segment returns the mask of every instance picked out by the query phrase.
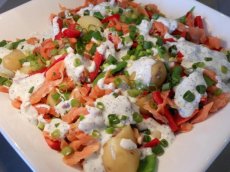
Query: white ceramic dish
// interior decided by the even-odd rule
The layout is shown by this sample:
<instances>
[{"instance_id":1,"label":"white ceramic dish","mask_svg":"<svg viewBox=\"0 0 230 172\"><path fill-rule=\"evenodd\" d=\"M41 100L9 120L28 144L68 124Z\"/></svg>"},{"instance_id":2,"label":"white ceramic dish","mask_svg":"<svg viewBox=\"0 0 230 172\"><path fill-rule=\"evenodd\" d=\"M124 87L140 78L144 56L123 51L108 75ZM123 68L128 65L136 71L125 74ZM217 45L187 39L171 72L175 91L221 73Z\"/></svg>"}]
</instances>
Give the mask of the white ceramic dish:
<instances>
[{"instance_id":1,"label":"white ceramic dish","mask_svg":"<svg viewBox=\"0 0 230 172\"><path fill-rule=\"evenodd\" d=\"M204 122L195 126L192 132L178 135L174 143L160 159L159 168L159 172L177 171L178 172L194 172L205 171L207 168L230 140L230 127L229 123L230 119L230 105L229 105L214 115ZM10 102L7 95L0 94L0 105L1 109L0 118L0 131L6 138L11 145L34 171L53 171L57 172L66 171L66 172L77 171L76 169L65 165L62 161L62 156L50 149L46 144L39 130L24 119L18 114L16 110L11 107ZM83 3L83 0L34 0L30 2L0 15L0 39L11 39L27 37L33 33L45 33L49 28L49 23L48 18L51 12L58 12L58 3L71 7L77 6ZM206 19L208 30L211 33L225 40L224 46L230 48L230 36L229 32L230 24L230 19L222 14L203 5L195 1L175 0L138 0L147 3L151 2L157 4L163 13L172 18L176 18L186 13L191 7L196 6L195 13L201 15Z\"/></svg>"}]
</instances>

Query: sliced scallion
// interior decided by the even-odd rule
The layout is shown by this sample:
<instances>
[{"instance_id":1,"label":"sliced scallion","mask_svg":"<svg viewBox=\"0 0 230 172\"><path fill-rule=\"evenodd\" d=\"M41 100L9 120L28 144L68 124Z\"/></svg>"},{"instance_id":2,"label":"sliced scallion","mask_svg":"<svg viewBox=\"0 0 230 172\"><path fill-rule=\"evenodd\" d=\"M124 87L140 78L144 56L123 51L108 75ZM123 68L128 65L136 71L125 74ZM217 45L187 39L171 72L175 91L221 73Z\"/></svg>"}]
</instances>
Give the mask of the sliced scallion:
<instances>
[{"instance_id":1,"label":"sliced scallion","mask_svg":"<svg viewBox=\"0 0 230 172\"><path fill-rule=\"evenodd\" d=\"M133 116L133 120L137 123L139 123L143 121L143 116L140 114L136 112L134 112L132 116Z\"/></svg>"},{"instance_id":2,"label":"sliced scallion","mask_svg":"<svg viewBox=\"0 0 230 172\"><path fill-rule=\"evenodd\" d=\"M69 146L65 146L61 151L61 153L62 155L67 156L73 153L75 151Z\"/></svg>"},{"instance_id":3,"label":"sliced scallion","mask_svg":"<svg viewBox=\"0 0 230 172\"><path fill-rule=\"evenodd\" d=\"M101 102L97 102L97 103L96 107L101 110L104 110L105 107L103 103Z\"/></svg>"},{"instance_id":4,"label":"sliced scallion","mask_svg":"<svg viewBox=\"0 0 230 172\"><path fill-rule=\"evenodd\" d=\"M204 94L206 91L206 86L204 85L197 85L196 88L197 92L201 94Z\"/></svg>"},{"instance_id":5,"label":"sliced scallion","mask_svg":"<svg viewBox=\"0 0 230 172\"><path fill-rule=\"evenodd\" d=\"M51 134L51 137L55 139L59 138L61 134L59 129L55 129Z\"/></svg>"},{"instance_id":6,"label":"sliced scallion","mask_svg":"<svg viewBox=\"0 0 230 172\"><path fill-rule=\"evenodd\" d=\"M226 66L222 65L221 67L221 71L223 74L227 74L228 70L228 68Z\"/></svg>"},{"instance_id":7,"label":"sliced scallion","mask_svg":"<svg viewBox=\"0 0 230 172\"><path fill-rule=\"evenodd\" d=\"M185 93L183 96L183 99L187 101L188 102L193 102L195 100L195 96L194 93L193 93L189 90L186 92Z\"/></svg>"}]
</instances>

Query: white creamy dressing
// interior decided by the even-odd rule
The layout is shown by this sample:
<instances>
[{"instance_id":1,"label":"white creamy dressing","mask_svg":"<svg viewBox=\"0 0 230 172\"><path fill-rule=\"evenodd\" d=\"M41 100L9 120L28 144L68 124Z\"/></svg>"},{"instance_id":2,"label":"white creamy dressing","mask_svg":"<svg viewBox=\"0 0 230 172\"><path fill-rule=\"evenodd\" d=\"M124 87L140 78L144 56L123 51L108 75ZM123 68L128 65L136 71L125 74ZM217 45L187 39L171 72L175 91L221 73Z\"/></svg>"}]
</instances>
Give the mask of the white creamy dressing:
<instances>
[{"instance_id":1,"label":"white creamy dressing","mask_svg":"<svg viewBox=\"0 0 230 172\"><path fill-rule=\"evenodd\" d=\"M62 101L59 103L54 107L56 112L62 116L63 116L72 108L71 105L71 101L72 99L69 100L63 101Z\"/></svg>"},{"instance_id":2,"label":"white creamy dressing","mask_svg":"<svg viewBox=\"0 0 230 172\"><path fill-rule=\"evenodd\" d=\"M55 131L57 128L60 132L60 137L58 138L62 139L64 138L68 131L70 127L67 123L58 118L54 118L49 122L51 123L46 123L44 129L44 131L48 132L51 136L51 133Z\"/></svg>"},{"instance_id":3,"label":"white creamy dressing","mask_svg":"<svg viewBox=\"0 0 230 172\"><path fill-rule=\"evenodd\" d=\"M199 108L199 103L203 95L202 95L196 90L196 86L201 85L205 85L206 87L206 83L204 80L203 76L203 72L199 70L195 70L194 72L187 77L184 77L181 82L175 89L175 102L178 108L178 109L180 116L184 117L188 117L192 115L195 110ZM187 102L183 97L184 95L188 90L192 92L195 96L195 100L191 102Z\"/></svg>"},{"instance_id":4,"label":"white creamy dressing","mask_svg":"<svg viewBox=\"0 0 230 172\"><path fill-rule=\"evenodd\" d=\"M122 138L120 142L120 146L124 149L128 150L132 150L137 149L137 145L130 139L128 139Z\"/></svg>"},{"instance_id":5,"label":"white creamy dressing","mask_svg":"<svg viewBox=\"0 0 230 172\"><path fill-rule=\"evenodd\" d=\"M104 120L104 119L101 113L101 110L97 108L93 107L87 106L87 109L89 113L88 115L85 115L85 118L79 122L78 128L86 133L91 134L92 131L95 130L100 130L104 128L105 127Z\"/></svg>"},{"instance_id":6,"label":"white creamy dressing","mask_svg":"<svg viewBox=\"0 0 230 172\"><path fill-rule=\"evenodd\" d=\"M57 17L59 16L57 16L53 18L52 23L52 33L53 39L60 31L60 30L58 22L57 22L59 18Z\"/></svg>"},{"instance_id":7,"label":"white creamy dressing","mask_svg":"<svg viewBox=\"0 0 230 172\"><path fill-rule=\"evenodd\" d=\"M100 89L105 90L114 90L115 88L114 84L113 83L105 84L104 82L105 78L102 78L98 80L97 85Z\"/></svg>"},{"instance_id":8,"label":"white creamy dressing","mask_svg":"<svg viewBox=\"0 0 230 172\"><path fill-rule=\"evenodd\" d=\"M38 123L43 123L44 124L48 123L43 117L43 115L38 115L37 118Z\"/></svg>"},{"instance_id":9,"label":"white creamy dressing","mask_svg":"<svg viewBox=\"0 0 230 172\"><path fill-rule=\"evenodd\" d=\"M102 43L101 44L101 45L97 47L97 52L105 56L104 57L106 60L110 54L111 55L115 57L116 57L116 53L114 45L111 41L108 40Z\"/></svg>"},{"instance_id":10,"label":"white creamy dressing","mask_svg":"<svg viewBox=\"0 0 230 172\"><path fill-rule=\"evenodd\" d=\"M36 109L31 105L29 100L32 93L29 93L30 90L33 86L33 92L34 92L39 89L42 84L44 83L45 79L44 74L35 74L31 76L30 76L23 74L22 74L18 71L13 79L13 82L9 89L9 96L11 100L17 99L19 98L22 102L20 109L20 113L24 116L31 122L34 124L38 123L37 122L37 117L38 113Z\"/></svg>"},{"instance_id":11,"label":"white creamy dressing","mask_svg":"<svg viewBox=\"0 0 230 172\"><path fill-rule=\"evenodd\" d=\"M25 55L29 55L32 54L34 49L38 46L40 45L38 44L34 44L36 45L29 44L25 41L20 43L19 44L17 47L17 49L22 51Z\"/></svg>"},{"instance_id":12,"label":"white creamy dressing","mask_svg":"<svg viewBox=\"0 0 230 172\"><path fill-rule=\"evenodd\" d=\"M143 57L135 61L129 61L130 64L128 65L127 70L130 75L135 72L135 80L140 81L144 84L147 85L149 85L151 81L152 73L151 75L152 67L156 61L154 59L147 57Z\"/></svg>"},{"instance_id":13,"label":"white creamy dressing","mask_svg":"<svg viewBox=\"0 0 230 172\"><path fill-rule=\"evenodd\" d=\"M23 74L18 71L17 70L15 77L13 78L13 82L9 89L9 98L13 100L18 98L23 102L29 101L29 100L31 93L29 93L30 90L33 86L33 92L34 92L39 89L42 84L43 84L45 80L44 73L40 73L29 76L25 74Z\"/></svg>"},{"instance_id":14,"label":"white creamy dressing","mask_svg":"<svg viewBox=\"0 0 230 172\"><path fill-rule=\"evenodd\" d=\"M95 153L88 157L84 160L83 165L84 172L105 172L105 171L102 159L102 153L101 153L102 151Z\"/></svg>"},{"instance_id":15,"label":"white creamy dressing","mask_svg":"<svg viewBox=\"0 0 230 172\"><path fill-rule=\"evenodd\" d=\"M14 72L11 71L5 68L1 62L0 67L0 73L2 73L10 77L13 77L14 76ZM3 47L0 47L0 58L3 59L3 57L4 57L12 52L13 51Z\"/></svg>"},{"instance_id":16,"label":"white creamy dressing","mask_svg":"<svg viewBox=\"0 0 230 172\"><path fill-rule=\"evenodd\" d=\"M145 157L153 154L152 149L153 148L141 148L139 149L141 154L141 155L140 159L144 159Z\"/></svg>"},{"instance_id":17,"label":"white creamy dressing","mask_svg":"<svg viewBox=\"0 0 230 172\"><path fill-rule=\"evenodd\" d=\"M101 3L97 5L94 6L93 4L89 4L89 6L84 8L81 8L77 13L78 15L83 16L84 16L84 12L85 10L89 10L89 15L92 16L94 16L92 15L96 12L99 12L104 16L109 14L106 9L108 7L112 5L108 2L104 2L102 3Z\"/></svg>"},{"instance_id":18,"label":"white creamy dressing","mask_svg":"<svg viewBox=\"0 0 230 172\"><path fill-rule=\"evenodd\" d=\"M227 59L225 54L224 53L212 50L202 45L198 45L184 40L185 39L179 39L178 42L172 43L168 43L171 45L176 45L177 49L182 53L184 57L183 57L181 65L187 69L192 67L193 64L199 62L204 62L205 64L205 68L207 68L214 71L222 80L224 82L228 82L230 78L230 64ZM226 66L228 69L227 73L225 74L221 72L221 66ZM206 56L207 57L211 57L212 59L212 61L205 61Z\"/></svg>"},{"instance_id":19,"label":"white creamy dressing","mask_svg":"<svg viewBox=\"0 0 230 172\"><path fill-rule=\"evenodd\" d=\"M80 78L84 70L86 69L90 72L92 72L94 71L96 67L95 62L94 62L83 57L78 54L75 54L71 52L66 57L64 61L66 67L67 75L73 79L75 83L78 83L80 80ZM80 65L76 67L75 64L76 60L79 60L81 64Z\"/></svg>"},{"instance_id":20,"label":"white creamy dressing","mask_svg":"<svg viewBox=\"0 0 230 172\"><path fill-rule=\"evenodd\" d=\"M169 144L171 144L175 138L175 137L174 133L173 133L168 125L160 124L152 118L147 118L149 119L143 119L143 121L137 125L140 130L144 130L148 129L152 132L156 130L160 131L161 133L161 139L165 139L167 140Z\"/></svg>"},{"instance_id":21,"label":"white creamy dressing","mask_svg":"<svg viewBox=\"0 0 230 172\"><path fill-rule=\"evenodd\" d=\"M110 125L109 124L108 116L111 114L115 114L120 117L123 115L126 115L127 117L127 118L126 122L130 124L131 122L131 124L135 123L133 120L132 114L134 113L134 109L132 104L128 98L124 96L119 96L115 98L112 94L108 94L110 95L106 95L101 98L97 99L96 102L101 102L104 104L104 108L102 112L103 118L104 116L105 123L106 125Z\"/></svg>"},{"instance_id":22,"label":"white creamy dressing","mask_svg":"<svg viewBox=\"0 0 230 172\"><path fill-rule=\"evenodd\" d=\"M176 30L176 29L178 26L177 21L173 19L165 18L160 16L160 17L155 21L160 22L166 26L168 28L168 32L171 33L175 30Z\"/></svg>"}]
</instances>

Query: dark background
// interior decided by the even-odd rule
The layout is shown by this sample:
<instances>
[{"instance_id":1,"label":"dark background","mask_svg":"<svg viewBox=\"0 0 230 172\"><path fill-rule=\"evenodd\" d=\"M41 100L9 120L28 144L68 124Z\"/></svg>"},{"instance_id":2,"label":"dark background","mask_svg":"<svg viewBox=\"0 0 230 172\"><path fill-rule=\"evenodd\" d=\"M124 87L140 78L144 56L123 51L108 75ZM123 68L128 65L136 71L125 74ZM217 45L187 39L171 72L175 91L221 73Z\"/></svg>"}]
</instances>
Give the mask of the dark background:
<instances>
[{"instance_id":1,"label":"dark background","mask_svg":"<svg viewBox=\"0 0 230 172\"><path fill-rule=\"evenodd\" d=\"M24 162L10 146L2 135L0 133L0 172L32 172L29 168ZM221 153L207 171L208 172L230 172L230 143L229 143L222 153ZM216 9L229 16L230 16L230 1L228 0L198 0L201 2L211 7ZM29 1L30 0L0 0L0 13L2 13L17 6Z\"/></svg>"}]
</instances>

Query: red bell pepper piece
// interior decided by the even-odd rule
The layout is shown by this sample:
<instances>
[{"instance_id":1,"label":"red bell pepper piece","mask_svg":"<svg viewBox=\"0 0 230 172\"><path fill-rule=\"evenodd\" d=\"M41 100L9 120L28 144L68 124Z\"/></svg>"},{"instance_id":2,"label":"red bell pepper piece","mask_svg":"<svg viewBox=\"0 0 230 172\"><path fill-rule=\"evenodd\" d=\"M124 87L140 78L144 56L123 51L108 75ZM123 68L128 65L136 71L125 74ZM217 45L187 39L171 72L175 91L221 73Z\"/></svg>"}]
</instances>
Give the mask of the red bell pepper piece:
<instances>
[{"instance_id":1,"label":"red bell pepper piece","mask_svg":"<svg viewBox=\"0 0 230 172\"><path fill-rule=\"evenodd\" d=\"M175 42L177 41L172 38L164 38L163 41L164 43L169 42Z\"/></svg>"},{"instance_id":2,"label":"red bell pepper piece","mask_svg":"<svg viewBox=\"0 0 230 172\"><path fill-rule=\"evenodd\" d=\"M95 66L96 66L94 71L89 73L89 77L91 82L95 81L94 80L97 76L99 72L101 64L102 64L104 57L103 55L96 51L96 53L95 53L93 61L95 62Z\"/></svg>"},{"instance_id":3,"label":"red bell pepper piece","mask_svg":"<svg viewBox=\"0 0 230 172\"><path fill-rule=\"evenodd\" d=\"M153 92L152 93L152 97L153 99L158 105L163 103L163 99L162 99L160 91L155 91Z\"/></svg>"},{"instance_id":4,"label":"red bell pepper piece","mask_svg":"<svg viewBox=\"0 0 230 172\"><path fill-rule=\"evenodd\" d=\"M45 137L46 142L50 148L51 148L55 150L59 151L62 149L60 148L61 142L57 140L58 141L54 141L50 139L47 137Z\"/></svg>"},{"instance_id":5,"label":"red bell pepper piece","mask_svg":"<svg viewBox=\"0 0 230 172\"><path fill-rule=\"evenodd\" d=\"M173 132L176 132L178 129L178 127L171 114L167 107L165 107L164 110L164 115L168 121L168 124Z\"/></svg>"},{"instance_id":6,"label":"red bell pepper piece","mask_svg":"<svg viewBox=\"0 0 230 172\"><path fill-rule=\"evenodd\" d=\"M71 38L75 38L80 36L81 34L81 32L75 29L69 28L67 29L66 29L62 32L64 37Z\"/></svg>"},{"instance_id":7,"label":"red bell pepper piece","mask_svg":"<svg viewBox=\"0 0 230 172\"><path fill-rule=\"evenodd\" d=\"M60 30L61 30L63 26L63 22L62 19L58 18L57 22Z\"/></svg>"},{"instance_id":8,"label":"red bell pepper piece","mask_svg":"<svg viewBox=\"0 0 230 172\"><path fill-rule=\"evenodd\" d=\"M178 51L177 56L178 61L181 62L184 56L180 51Z\"/></svg>"},{"instance_id":9,"label":"red bell pepper piece","mask_svg":"<svg viewBox=\"0 0 230 172\"><path fill-rule=\"evenodd\" d=\"M116 14L109 16L102 20L101 22L104 23L108 23L110 21L115 19L116 20L120 20L120 15L119 14Z\"/></svg>"},{"instance_id":10,"label":"red bell pepper piece","mask_svg":"<svg viewBox=\"0 0 230 172\"><path fill-rule=\"evenodd\" d=\"M157 146L159 143L160 145L160 143L159 139L155 138L154 139L147 143L142 146L146 148L149 147L151 148Z\"/></svg>"},{"instance_id":11,"label":"red bell pepper piece","mask_svg":"<svg viewBox=\"0 0 230 172\"><path fill-rule=\"evenodd\" d=\"M203 24L203 20L202 20L201 16L196 16L194 20L194 24L195 26L200 28L203 29L204 28Z\"/></svg>"}]
</instances>

